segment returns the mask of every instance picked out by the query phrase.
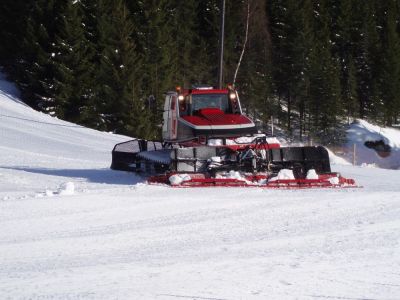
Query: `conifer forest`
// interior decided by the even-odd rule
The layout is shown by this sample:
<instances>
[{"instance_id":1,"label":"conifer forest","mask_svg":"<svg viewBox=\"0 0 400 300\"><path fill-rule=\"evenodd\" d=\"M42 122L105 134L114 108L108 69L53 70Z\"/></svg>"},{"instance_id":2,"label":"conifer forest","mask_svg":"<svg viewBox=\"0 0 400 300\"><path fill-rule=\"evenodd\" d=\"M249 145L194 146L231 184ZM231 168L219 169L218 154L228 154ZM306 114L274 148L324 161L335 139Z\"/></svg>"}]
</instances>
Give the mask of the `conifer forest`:
<instances>
[{"instance_id":1,"label":"conifer forest","mask_svg":"<svg viewBox=\"0 0 400 300\"><path fill-rule=\"evenodd\" d=\"M20 88L24 101L32 107L62 119L93 128L143 138L159 138L164 94L179 85L188 88L197 84L215 85L217 80L220 0L2 0L0 4L0 65L4 71ZM226 8L223 82L235 84L245 111L266 131L272 120L294 138L302 140L309 137L322 141L334 141L336 130L356 118L363 118L381 125L392 126L400 124L400 0L226 0ZM237 70L242 52L243 57Z\"/></svg>"}]
</instances>

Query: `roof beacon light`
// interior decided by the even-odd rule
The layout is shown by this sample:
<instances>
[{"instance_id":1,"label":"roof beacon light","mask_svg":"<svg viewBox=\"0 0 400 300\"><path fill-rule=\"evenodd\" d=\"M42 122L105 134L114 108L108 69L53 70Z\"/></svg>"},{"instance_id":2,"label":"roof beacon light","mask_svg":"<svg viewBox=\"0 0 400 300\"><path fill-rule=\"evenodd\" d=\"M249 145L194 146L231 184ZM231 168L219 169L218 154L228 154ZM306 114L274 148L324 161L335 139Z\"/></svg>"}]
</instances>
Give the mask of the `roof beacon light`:
<instances>
[{"instance_id":1,"label":"roof beacon light","mask_svg":"<svg viewBox=\"0 0 400 300\"><path fill-rule=\"evenodd\" d=\"M197 86L196 89L201 90L211 90L214 88L210 86Z\"/></svg>"}]
</instances>

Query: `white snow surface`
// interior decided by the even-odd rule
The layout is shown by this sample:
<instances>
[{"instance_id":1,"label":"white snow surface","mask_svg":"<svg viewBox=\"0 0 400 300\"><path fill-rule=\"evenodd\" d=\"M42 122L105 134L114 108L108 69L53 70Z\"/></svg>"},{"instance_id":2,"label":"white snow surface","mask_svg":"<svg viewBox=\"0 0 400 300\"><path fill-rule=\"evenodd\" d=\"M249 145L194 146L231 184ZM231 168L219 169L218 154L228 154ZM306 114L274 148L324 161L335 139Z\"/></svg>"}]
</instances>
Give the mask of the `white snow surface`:
<instances>
[{"instance_id":1,"label":"white snow surface","mask_svg":"<svg viewBox=\"0 0 400 300\"><path fill-rule=\"evenodd\" d=\"M400 171L335 165L334 170L354 179L364 188L348 189L270 190L259 188L176 188L146 185L142 178L129 173L109 170L113 144L129 138L83 128L34 111L21 103L11 85L1 79L0 87L0 128L0 299L291 299L400 299Z\"/></svg>"}]
</instances>

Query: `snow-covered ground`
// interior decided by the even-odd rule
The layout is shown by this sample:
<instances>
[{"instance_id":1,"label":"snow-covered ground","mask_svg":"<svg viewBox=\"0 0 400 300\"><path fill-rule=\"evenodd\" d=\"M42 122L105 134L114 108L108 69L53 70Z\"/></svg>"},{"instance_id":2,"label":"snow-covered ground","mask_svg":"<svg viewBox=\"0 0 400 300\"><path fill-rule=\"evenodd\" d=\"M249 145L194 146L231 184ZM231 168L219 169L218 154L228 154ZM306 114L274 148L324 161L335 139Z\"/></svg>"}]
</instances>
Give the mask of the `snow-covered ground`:
<instances>
[{"instance_id":1,"label":"snow-covered ground","mask_svg":"<svg viewBox=\"0 0 400 300\"><path fill-rule=\"evenodd\" d=\"M13 86L1 79L0 91L0 299L285 299L400 299L400 171L344 165L339 159L333 158L333 169L357 181L364 188L352 189L268 190L257 188L217 188L179 189L145 185L143 179L132 174L110 170L111 150L114 144L128 138L83 128L34 111L19 101Z\"/></svg>"}]
</instances>

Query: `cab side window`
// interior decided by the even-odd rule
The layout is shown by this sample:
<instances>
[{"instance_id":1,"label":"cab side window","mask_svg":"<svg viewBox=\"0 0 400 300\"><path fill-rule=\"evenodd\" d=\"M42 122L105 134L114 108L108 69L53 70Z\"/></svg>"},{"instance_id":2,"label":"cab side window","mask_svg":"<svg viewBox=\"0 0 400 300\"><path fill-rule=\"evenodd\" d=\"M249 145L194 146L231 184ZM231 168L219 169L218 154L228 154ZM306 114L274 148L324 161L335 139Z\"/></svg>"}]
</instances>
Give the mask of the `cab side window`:
<instances>
[{"instance_id":1,"label":"cab side window","mask_svg":"<svg viewBox=\"0 0 400 300\"><path fill-rule=\"evenodd\" d=\"M180 100L178 101L179 105L179 114L180 116L184 116L188 115L189 98L189 96L185 96L184 100Z\"/></svg>"}]
</instances>

